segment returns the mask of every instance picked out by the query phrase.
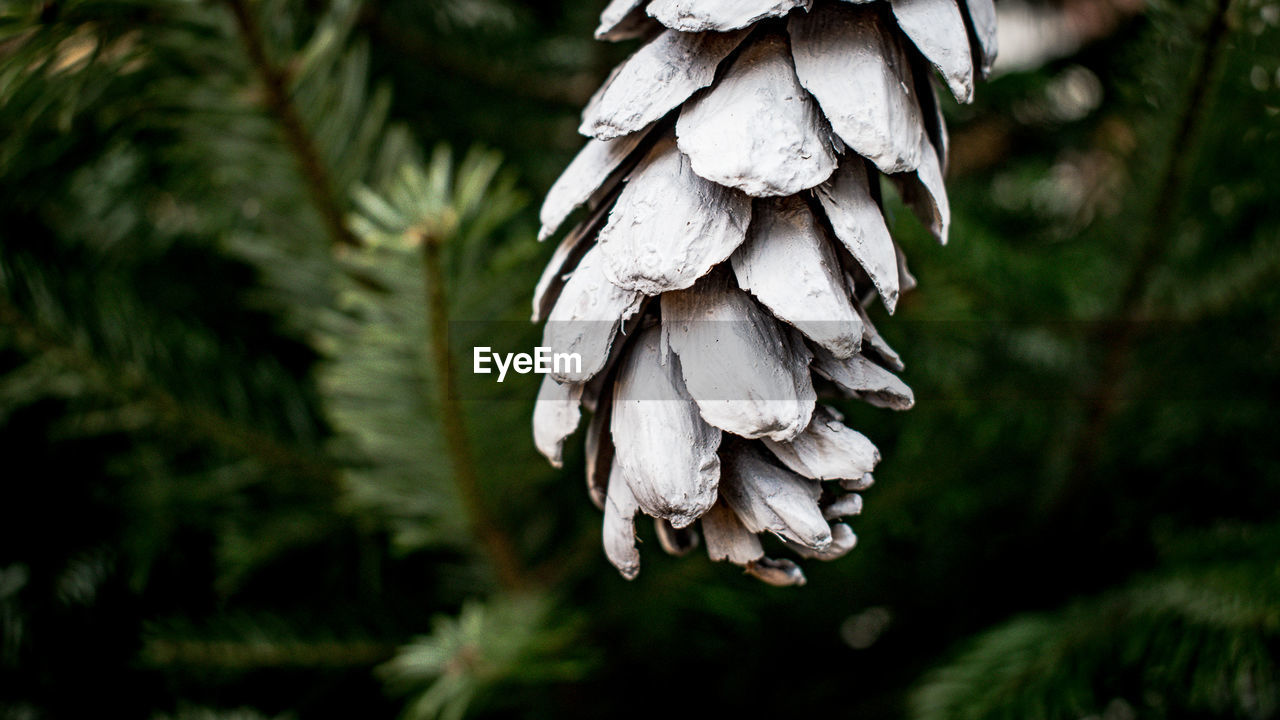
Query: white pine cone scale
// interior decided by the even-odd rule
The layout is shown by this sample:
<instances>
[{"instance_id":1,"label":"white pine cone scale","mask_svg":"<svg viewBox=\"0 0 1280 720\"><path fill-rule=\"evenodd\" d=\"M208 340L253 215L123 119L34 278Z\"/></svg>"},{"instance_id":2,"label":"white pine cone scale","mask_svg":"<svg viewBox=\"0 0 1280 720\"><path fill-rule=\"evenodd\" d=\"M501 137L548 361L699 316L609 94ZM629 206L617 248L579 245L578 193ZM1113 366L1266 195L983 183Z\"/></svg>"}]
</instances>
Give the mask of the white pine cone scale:
<instances>
[{"instance_id":1,"label":"white pine cone scale","mask_svg":"<svg viewBox=\"0 0 1280 720\"><path fill-rule=\"evenodd\" d=\"M911 407L915 395L897 375L903 363L877 332L864 306L878 298L890 313L915 282L884 218L879 185L886 178L939 242L949 237L950 210L943 181L948 141L934 86L939 81L964 103L972 98L975 76L987 75L996 49L992 0L615 0L604 9L596 35L603 39L648 38L608 78L583 111L581 133L591 138L549 192L540 215L540 239L548 238L578 207L588 207L587 217L558 246L534 293L533 319L548 318L543 344L584 358L581 370L562 370L545 378L534 413L535 444L555 464L561 464L564 444L580 423L580 406L593 412L586 431L586 476L590 499L604 511L604 554L628 580L640 571L636 513L653 516L659 545L674 556L688 553L703 540L710 559L730 562L770 585L801 586L806 578L796 562L766 554L765 536L801 558L832 561L853 549L858 538L842 518L858 515L881 455L867 437L845 425L838 411L817 402L818 392L832 390L875 406L901 410Z\"/></svg>"}]
</instances>

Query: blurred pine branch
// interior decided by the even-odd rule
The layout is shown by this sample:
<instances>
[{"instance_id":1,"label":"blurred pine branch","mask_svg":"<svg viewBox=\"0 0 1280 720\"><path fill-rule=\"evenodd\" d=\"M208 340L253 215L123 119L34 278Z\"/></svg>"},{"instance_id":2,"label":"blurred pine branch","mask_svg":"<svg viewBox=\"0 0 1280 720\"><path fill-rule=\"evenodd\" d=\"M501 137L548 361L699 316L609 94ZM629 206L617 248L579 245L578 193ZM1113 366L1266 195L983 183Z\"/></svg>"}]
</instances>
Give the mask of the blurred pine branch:
<instances>
[{"instance_id":1,"label":"blurred pine branch","mask_svg":"<svg viewBox=\"0 0 1280 720\"><path fill-rule=\"evenodd\" d=\"M515 595L483 604L473 603L464 606L457 618L436 617L432 635L420 637L402 648L396 657L378 668L390 688L415 695L402 716L407 720L460 720L481 694L500 684L521 683L542 683L578 679L588 667L589 661L571 646L575 636L574 623L555 619L548 598L528 595Z\"/></svg>"},{"instance_id":2,"label":"blurred pine branch","mask_svg":"<svg viewBox=\"0 0 1280 720\"><path fill-rule=\"evenodd\" d=\"M1233 0L1217 0L1209 14L1186 98L1178 109L1168 148L1162 153L1166 165L1158 183L1152 208L1123 274L1115 306L1108 311L1113 321L1100 326L1093 344L1107 348L1099 377L1086 392L1086 417L1071 446L1068 457L1069 473L1050 502L1059 509L1069 509L1079 504L1096 474L1099 450L1121 401L1124 380L1133 359L1133 345L1150 318L1149 297L1170 245L1169 241L1182 215L1178 210L1186 194L1190 175L1200 157L1195 150L1200 144L1198 136L1210 114L1209 98L1221 67L1229 29L1227 15Z\"/></svg>"},{"instance_id":3,"label":"blurred pine branch","mask_svg":"<svg viewBox=\"0 0 1280 720\"><path fill-rule=\"evenodd\" d=\"M1082 600L1058 612L1016 618L977 637L951 662L932 673L913 694L911 716L920 720L1019 718L1045 720L1110 715L1118 702L1131 717L1206 717L1269 718L1280 712L1280 576L1273 552L1280 538L1276 527L1228 528L1181 541L1182 548L1166 560L1173 566L1099 597ZM1204 563L1200 545L1215 545L1235 561Z\"/></svg>"},{"instance_id":4,"label":"blurred pine branch","mask_svg":"<svg viewBox=\"0 0 1280 720\"><path fill-rule=\"evenodd\" d=\"M403 497L429 498L420 488L425 477L453 483L457 491L428 513L441 530L430 537L436 542L455 542L469 529L484 544L501 582L511 589L525 584L515 545L491 510L479 482L464 410L459 398L458 359L451 356L450 318L477 299L488 304L503 296L499 273L478 277L492 261L484 257L492 234L523 203L510 178L496 179L500 159L493 153L472 151L455 168L449 151L438 147L427 168L405 165L382 194L363 187L356 195L360 211L353 221L368 248L345 255L343 263L380 279L393 290L389 299L350 282L341 295L351 320L346 333L334 334L327 378L336 426L364 447L367 471L357 478L361 495L388 513L404 514ZM412 524L420 539L400 538L402 548L424 540L421 516Z\"/></svg>"},{"instance_id":5,"label":"blurred pine branch","mask_svg":"<svg viewBox=\"0 0 1280 720\"><path fill-rule=\"evenodd\" d=\"M91 453L105 478L123 489L108 505L129 515L117 544L123 554L98 585L123 572L137 596L154 595L177 548L193 532L210 539L213 595L222 603L245 595L298 554L331 554L351 535L360 549L353 563L362 585L350 594L377 608L397 601L378 596L385 563L399 556L471 554L471 536L503 537L503 517L465 512L451 483L461 476L472 503L483 490L470 457L443 464L433 446L441 435L469 444L464 428L499 437L508 425L507 411L465 418L457 400L442 409L434 378L452 362L439 356L452 317L515 318L523 284L510 277L537 248L505 226L523 202L495 153L473 152L456 165L443 148L426 165L406 129L388 124L389 89L371 90L368 45L351 34L362 5L338 0L311 14L294 2L89 1L0 5L0 118L15 131L0 139L0 226L6 236L0 250L0 418L13 425L53 412L59 432L40 439L52 454ZM168 674L288 666L367 666L388 657L394 643L301 638L253 624L218 623L215 611L194 636L177 625L153 625L143 654ZM50 629L25 622L41 586L23 582L4 608L25 632L4 654L17 664ZM458 588L439 597L447 604L490 587L484 573L456 560ZM509 575L521 538L505 540L499 573ZM47 549L37 548L12 570L25 573ZM434 248L437 266L424 278L423 248ZM500 474L513 480L531 474L527 466Z\"/></svg>"}]
</instances>

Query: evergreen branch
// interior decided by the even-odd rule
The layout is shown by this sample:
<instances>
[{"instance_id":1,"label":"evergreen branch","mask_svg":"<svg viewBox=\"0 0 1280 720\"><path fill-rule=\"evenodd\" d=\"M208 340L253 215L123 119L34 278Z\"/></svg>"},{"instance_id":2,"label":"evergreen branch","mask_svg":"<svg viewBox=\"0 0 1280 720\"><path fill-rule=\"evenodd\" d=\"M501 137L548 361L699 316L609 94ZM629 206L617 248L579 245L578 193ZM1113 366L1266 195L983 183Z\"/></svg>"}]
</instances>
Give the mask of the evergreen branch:
<instances>
[{"instance_id":1,"label":"evergreen branch","mask_svg":"<svg viewBox=\"0 0 1280 720\"><path fill-rule=\"evenodd\" d=\"M544 587L556 587L563 586L583 568L589 568L600 559L600 536L598 527L589 526L566 543L562 551L541 562L531 571L537 583Z\"/></svg>"},{"instance_id":2,"label":"evergreen branch","mask_svg":"<svg viewBox=\"0 0 1280 720\"><path fill-rule=\"evenodd\" d=\"M173 714L161 714L152 716L152 720L295 720L296 716L291 713L284 713L276 715L268 715L251 708L245 707L230 709L219 709L181 704Z\"/></svg>"},{"instance_id":3,"label":"evergreen branch","mask_svg":"<svg viewBox=\"0 0 1280 720\"><path fill-rule=\"evenodd\" d=\"M455 77L461 77L477 82L506 94L529 99L554 106L581 107L595 90L598 80L595 73L583 72L551 82L544 76L513 63L498 65L477 64L471 55L461 54L438 43L433 43L389 21L380 13L368 12L361 17L362 25L378 43L384 44L428 67L438 67Z\"/></svg>"},{"instance_id":4,"label":"evergreen branch","mask_svg":"<svg viewBox=\"0 0 1280 720\"><path fill-rule=\"evenodd\" d=\"M344 221L344 208L329 172L322 160L314 140L308 131L296 106L289 95L287 71L272 62L267 53L263 32L247 0L224 0L234 17L236 25L249 58L265 89L267 107L281 127L288 146L295 159L310 196L326 227L333 243L339 246L358 247L361 242Z\"/></svg>"},{"instance_id":5,"label":"evergreen branch","mask_svg":"<svg viewBox=\"0 0 1280 720\"><path fill-rule=\"evenodd\" d=\"M465 603L456 617L435 616L432 632L402 646L394 658L376 670L390 691L411 695L402 717L408 720L462 718L473 701L501 686L579 680L593 660L574 646L579 624L576 619L556 613L553 599L536 594L499 595L486 601Z\"/></svg>"},{"instance_id":6,"label":"evergreen branch","mask_svg":"<svg viewBox=\"0 0 1280 720\"><path fill-rule=\"evenodd\" d=\"M1161 181L1151 217L1122 287L1115 322L1103 323L1095 332L1094 345L1108 348L1099 379L1086 395L1087 419L1069 454L1068 477L1057 493L1055 506L1063 510L1073 507L1085 492L1096 469L1100 447L1119 408L1124 378L1131 363L1135 341L1148 324L1143 323L1146 299L1177 219L1177 211L1191 172L1194 153L1190 152L1208 113L1207 97L1220 60L1228 28L1227 15L1232 0L1218 0L1205 33L1205 44L1182 115L1170 146L1168 166Z\"/></svg>"},{"instance_id":7,"label":"evergreen branch","mask_svg":"<svg viewBox=\"0 0 1280 720\"><path fill-rule=\"evenodd\" d=\"M415 240L421 243L426 294L430 351L434 364L433 373L440 405L441 428L453 470L452 474L471 527L489 554L501 583L509 590L520 590L528 584L514 545L486 503L470 449L463 411L457 391L458 383L449 352L448 330L449 308L444 284L445 276L441 255L442 238L437 234L417 229Z\"/></svg>"},{"instance_id":8,"label":"evergreen branch","mask_svg":"<svg viewBox=\"0 0 1280 720\"><path fill-rule=\"evenodd\" d=\"M1146 293L1177 218L1177 211L1196 155L1190 151L1203 125L1209 107L1206 99L1221 56L1221 52L1228 29L1226 18L1232 0L1218 0L1206 34L1205 47L1184 112L1170 147L1169 166L1161 183L1151 221L1140 245L1136 262L1132 265L1121 295L1121 317L1137 319Z\"/></svg>"},{"instance_id":9,"label":"evergreen branch","mask_svg":"<svg viewBox=\"0 0 1280 720\"><path fill-rule=\"evenodd\" d=\"M92 354L43 330L5 297L0 296L0 324L10 328L17 345L26 352L43 355L78 372L112 395L124 400L141 402L150 407L154 415L185 427L199 437L230 450L252 457L267 466L328 483L337 483L339 470L323 459L311 456L276 440L253 428L243 426L216 413L184 403L166 390L148 381L145 375L133 368L113 368L97 360Z\"/></svg>"},{"instance_id":10,"label":"evergreen branch","mask_svg":"<svg viewBox=\"0 0 1280 720\"><path fill-rule=\"evenodd\" d=\"M1019 616L977 636L949 662L929 673L911 694L911 716L917 720L985 720L1010 718L1076 718L1098 714L1106 705L1119 703L1139 711L1150 708L1159 717L1272 717L1280 702L1274 649L1280 636L1280 597L1273 557L1274 531L1249 534L1255 544L1231 543L1236 562L1201 564L1186 556L1173 568L1097 597L1083 599L1055 612ZM1212 545L1212 533L1195 538ZM1158 698L1159 708L1145 705Z\"/></svg>"},{"instance_id":11,"label":"evergreen branch","mask_svg":"<svg viewBox=\"0 0 1280 720\"><path fill-rule=\"evenodd\" d=\"M393 644L364 641L290 641L276 642L252 639L238 640L154 639L146 643L143 653L148 664L155 666L191 666L207 669L217 668L240 671L267 668L339 668L372 666L386 661L394 656L397 648Z\"/></svg>"},{"instance_id":12,"label":"evergreen branch","mask_svg":"<svg viewBox=\"0 0 1280 720\"><path fill-rule=\"evenodd\" d=\"M254 429L243 426L213 412L183 404L171 395L157 388L151 387L145 390L143 396L162 411L163 415L186 426L197 434L219 445L252 457L266 466L333 485L339 481L339 470L325 459L300 452Z\"/></svg>"}]
</instances>

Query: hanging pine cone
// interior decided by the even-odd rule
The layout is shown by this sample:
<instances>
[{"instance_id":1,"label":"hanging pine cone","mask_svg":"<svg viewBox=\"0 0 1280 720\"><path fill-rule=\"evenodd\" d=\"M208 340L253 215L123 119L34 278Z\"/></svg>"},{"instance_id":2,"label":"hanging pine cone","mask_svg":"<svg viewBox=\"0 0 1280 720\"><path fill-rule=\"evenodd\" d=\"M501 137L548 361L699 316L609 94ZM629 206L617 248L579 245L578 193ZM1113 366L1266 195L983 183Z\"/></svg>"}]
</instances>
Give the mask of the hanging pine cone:
<instances>
[{"instance_id":1,"label":"hanging pine cone","mask_svg":"<svg viewBox=\"0 0 1280 720\"><path fill-rule=\"evenodd\" d=\"M582 357L582 368L562 368L544 378L533 419L537 447L559 467L564 442L579 426L581 405L592 412L586 435L586 478L591 498L604 512L604 552L626 578L640 570L634 516L653 516L662 547L683 554L704 540L712 560L730 560L771 585L801 585L805 578L794 561L767 557L759 535L771 532L801 558L835 559L853 548L856 536L840 519L858 513L880 453L863 435L845 426L837 410L815 402L819 391L833 390L884 408L907 409L914 403L911 391L896 375L904 366L872 326L863 307L877 297L891 313L901 292L915 285L885 224L879 190L883 173L941 242L946 242L950 214L943 184L948 142L934 87L934 69L959 102L971 100L975 70L985 76L996 52L992 0L651 0L613 0L603 12L597 39L645 38L647 42L612 73L584 110L580 131L591 138L549 192L541 213L541 238L550 237L578 206L590 213L558 246L534 294L534 321L547 320L543 345Z\"/></svg>"}]
</instances>

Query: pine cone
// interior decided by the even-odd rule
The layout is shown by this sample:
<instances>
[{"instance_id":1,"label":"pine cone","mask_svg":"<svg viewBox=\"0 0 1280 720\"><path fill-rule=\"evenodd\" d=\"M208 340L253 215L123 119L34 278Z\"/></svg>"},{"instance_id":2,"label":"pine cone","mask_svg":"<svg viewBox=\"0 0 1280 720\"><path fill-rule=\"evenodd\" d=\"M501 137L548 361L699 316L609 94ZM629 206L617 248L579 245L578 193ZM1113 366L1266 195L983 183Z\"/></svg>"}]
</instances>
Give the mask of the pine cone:
<instances>
[{"instance_id":1,"label":"pine cone","mask_svg":"<svg viewBox=\"0 0 1280 720\"><path fill-rule=\"evenodd\" d=\"M580 131L591 138L549 192L540 215L544 240L577 208L586 205L590 213L560 244L534 293L534 322L547 318L544 343L554 353L577 353L583 366L555 368L544 380L534 414L534 441L558 467L564 442L578 427L582 405L592 412L586 435L586 479L592 500L604 511L604 547L609 560L629 579L640 570L634 518L638 511L653 517L663 549L680 555L697 545L699 528L712 560L730 560L771 585L801 585L805 578L794 561L767 557L759 535L769 531L802 558L835 559L852 549L856 536L840 519L858 513L880 453L863 435L843 425L839 412L816 402L818 390L834 390L879 406L905 410L913 404L912 391L894 375L904 367L873 327L863 307L877 297L891 313L901 292L915 286L883 219L878 180L883 172L941 243L946 241L950 215L943 182L948 140L936 97L934 69L959 101L971 100L975 72L986 76L996 50L992 0L897 0L859 3L824 0L613 0L603 12L597 39L646 38L646 43L615 70L586 106Z\"/></svg>"}]
</instances>

